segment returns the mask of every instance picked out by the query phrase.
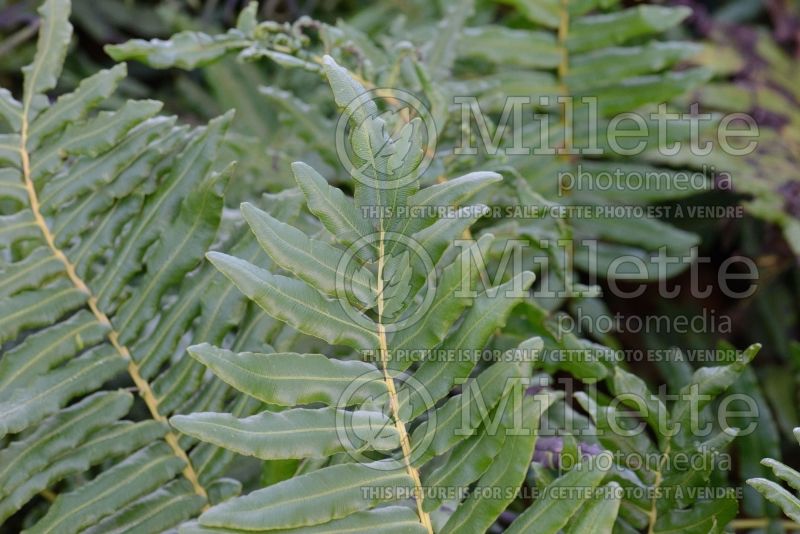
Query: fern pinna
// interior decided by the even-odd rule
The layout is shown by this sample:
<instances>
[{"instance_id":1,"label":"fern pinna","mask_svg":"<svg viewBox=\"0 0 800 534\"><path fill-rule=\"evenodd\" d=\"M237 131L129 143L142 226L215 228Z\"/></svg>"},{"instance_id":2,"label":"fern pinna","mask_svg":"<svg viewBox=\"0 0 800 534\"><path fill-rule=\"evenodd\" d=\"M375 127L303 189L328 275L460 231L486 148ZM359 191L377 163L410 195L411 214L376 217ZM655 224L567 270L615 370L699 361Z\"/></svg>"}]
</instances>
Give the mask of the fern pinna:
<instances>
[{"instance_id":1,"label":"fern pinna","mask_svg":"<svg viewBox=\"0 0 800 534\"><path fill-rule=\"evenodd\" d=\"M800 521L800 500L795 493L800 490L800 473L786 464L771 458L764 458L761 463L772 470L773 474L786 483L795 491L794 493L788 490L778 483L761 477L749 479L746 482L764 496L767 500L780 507L787 516L795 521ZM795 428L793 432L796 439L800 443L800 428Z\"/></svg>"}]
</instances>

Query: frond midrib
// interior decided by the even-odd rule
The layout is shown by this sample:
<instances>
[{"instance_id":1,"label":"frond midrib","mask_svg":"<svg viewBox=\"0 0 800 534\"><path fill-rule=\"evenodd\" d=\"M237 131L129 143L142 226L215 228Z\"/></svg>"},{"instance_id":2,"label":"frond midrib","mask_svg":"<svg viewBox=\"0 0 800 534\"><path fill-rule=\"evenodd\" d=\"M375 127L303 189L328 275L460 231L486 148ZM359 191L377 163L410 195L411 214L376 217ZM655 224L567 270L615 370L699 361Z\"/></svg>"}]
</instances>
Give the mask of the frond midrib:
<instances>
[{"instance_id":1,"label":"frond midrib","mask_svg":"<svg viewBox=\"0 0 800 534\"><path fill-rule=\"evenodd\" d=\"M186 452L179 444L178 437L170 428L166 417L159 412L158 402L148 381L142 377L139 367L132 357L129 348L119 341L119 334L114 328L108 315L99 308L97 299L86 283L77 273L75 266L56 244L55 237L48 226L40 208L40 204L31 173L30 156L28 149L29 115L32 95L26 94L23 103L18 150L20 154L23 181L35 223L41 232L47 246L55 258L63 264L66 275L75 288L87 295L87 305L98 323L109 329L106 338L120 356L126 360L128 373L137 388L138 393L146 405L151 417L165 425L168 429L164 439L175 455L186 463L182 473L191 484L194 492L205 500L207 508L208 494L206 489L202 486Z\"/></svg>"},{"instance_id":2,"label":"frond midrib","mask_svg":"<svg viewBox=\"0 0 800 534\"><path fill-rule=\"evenodd\" d=\"M433 529L430 517L423 507L424 502L423 489L418 470L411 464L411 454L410 439L405 424L401 418L398 398L394 381L389 372L389 353L386 332L383 323L384 296L383 285L383 273L385 260L384 247L384 237L383 222L382 219L379 237L378 268L376 280L377 310L378 315L377 326L377 331L379 342L379 352L382 371L389 395L389 404L392 418L398 432L405 469L413 481L415 489L415 500L420 521L427 530L429 534L433 534Z\"/></svg>"}]
</instances>

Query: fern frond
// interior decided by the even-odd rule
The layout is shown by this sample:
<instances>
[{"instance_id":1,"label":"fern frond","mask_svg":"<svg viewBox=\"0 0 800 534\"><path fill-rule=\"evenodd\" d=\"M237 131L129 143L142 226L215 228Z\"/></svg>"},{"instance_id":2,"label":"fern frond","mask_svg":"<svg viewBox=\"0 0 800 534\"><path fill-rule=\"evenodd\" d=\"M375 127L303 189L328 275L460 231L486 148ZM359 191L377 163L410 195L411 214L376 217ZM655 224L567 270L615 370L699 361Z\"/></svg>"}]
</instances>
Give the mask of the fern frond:
<instances>
[{"instance_id":1,"label":"fern frond","mask_svg":"<svg viewBox=\"0 0 800 534\"><path fill-rule=\"evenodd\" d=\"M273 273L234 256L212 252L208 258L265 312L307 335L350 348L351 359L340 361L321 354L273 353L236 353L205 345L191 347L189 352L217 375L241 391L270 403L268 410L244 420L227 414L193 414L173 417L171 423L185 433L236 451L266 459L323 458L320 468L213 507L184 530L338 529L367 520L389 508L374 508L380 504L400 505L411 495L416 503L415 524L402 531L434 532L433 512L445 503L438 497L426 498L426 486L465 488L485 475L519 487L532 454L538 420L554 397L547 391L523 403L511 401L530 371L530 362L510 360L479 366L479 353L525 295L534 278L528 271L503 285L480 292L473 299L453 296L465 281L473 288L477 273L465 259L492 240L488 235L458 255L451 242L483 212L479 209L466 210L454 219L405 220L388 210L375 217L366 217L364 208L439 205L440 200L465 200L499 176L489 173L475 174L408 195L374 193L364 183L357 186L355 203L304 164L294 164L295 177L312 212L327 231L324 239L310 239L301 229L281 223L249 203L242 206L244 216L267 255L290 276ZM337 102L341 105L366 90L328 57L324 66ZM476 503L490 525L514 496L504 501ZM492 460L502 457L504 442L519 452L499 472L491 472ZM435 348L461 355L455 361L442 361L428 356ZM418 305L426 300L425 290L431 291L430 307L413 316ZM519 348L535 354L540 345L532 340ZM528 432L524 437L511 432L522 420ZM386 315L390 300L397 309L396 316ZM461 392L440 403L459 383ZM432 276L441 279L441 285L426 287ZM383 129L365 133L377 140ZM386 137L379 145L403 142ZM372 356L371 361L357 361L357 356ZM405 361L405 352L417 354ZM406 379L396 369L406 369ZM397 324L409 324L408 332Z\"/></svg>"},{"instance_id":2,"label":"fern frond","mask_svg":"<svg viewBox=\"0 0 800 534\"><path fill-rule=\"evenodd\" d=\"M620 368L615 368L613 377L609 377L609 388L625 406L641 416L659 437L654 440L642 432L628 437L612 430L611 421L618 418L619 407L581 392L576 393L576 399L589 414L599 441L606 449L615 453L640 455L644 458L659 457L658 466L642 464L638 469L620 466L613 469L608 477L625 491L617 524L630 529L646 529L648 533L681 531L690 532L720 532L736 515L738 504L733 496L725 494L717 498L702 498L688 489L707 486L714 464L714 458L729 445L739 432L737 428L727 428L699 443L693 433L702 422L701 409L733 385L759 350L760 345L754 345L738 354L736 361L729 364L697 369L669 409L651 392L640 378ZM673 459L681 457L693 459L695 467L682 466ZM650 500L635 496L641 488L649 488ZM675 429L670 435L664 435L663 428Z\"/></svg>"},{"instance_id":3,"label":"fern frond","mask_svg":"<svg viewBox=\"0 0 800 534\"><path fill-rule=\"evenodd\" d=\"M230 457L171 430L166 419L184 411L230 407L245 415L252 412L255 403L232 399L227 384L204 376L204 366L182 353L187 340L221 342L243 319L261 315L247 310L245 301L203 259L211 246L225 246L255 261L261 253L252 237L238 238L230 225L221 229L223 193L233 167L219 168L215 160L232 116L221 117L200 128L175 127L174 118L158 116L162 104L154 101L128 101L113 109L108 101L127 71L121 64L87 78L74 90L51 102L47 94L56 87L72 33L68 0L48 0L40 9L42 20L35 59L24 70L24 89L19 101L4 89L1 114L12 131L2 135L2 229L0 233L0 343L0 415L1 457L0 521L4 521L30 502L35 513L26 523L30 532L76 532L81 529L159 531L196 516L212 502L216 482ZM51 505L35 500L38 493L56 494ZM244 347L254 342L243 335L237 339ZM263 330L256 337L258 345L264 342Z\"/></svg>"}]
</instances>

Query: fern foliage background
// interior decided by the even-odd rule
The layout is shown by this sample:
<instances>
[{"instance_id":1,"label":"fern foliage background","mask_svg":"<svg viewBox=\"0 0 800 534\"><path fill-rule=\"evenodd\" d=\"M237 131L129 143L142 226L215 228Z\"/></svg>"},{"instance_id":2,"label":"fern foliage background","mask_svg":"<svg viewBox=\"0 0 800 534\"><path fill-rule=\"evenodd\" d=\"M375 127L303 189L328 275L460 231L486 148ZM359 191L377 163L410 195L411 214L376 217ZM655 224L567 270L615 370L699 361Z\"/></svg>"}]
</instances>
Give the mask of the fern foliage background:
<instances>
[{"instance_id":1,"label":"fern foliage background","mask_svg":"<svg viewBox=\"0 0 800 534\"><path fill-rule=\"evenodd\" d=\"M683 21L689 14L688 8L643 5L625 10L615 4L573 3L563 9L555 2L519 7L526 29L495 25L467 27L466 22L475 7L471 1L450 4L440 25L412 24L393 29L384 42L373 42L357 29L346 24L313 26L319 33L318 50L307 51L306 22L293 25L255 24L256 4L241 13L235 28L216 36L194 31L181 32L169 40L135 40L105 48L116 60L139 60L154 68L175 67L189 69L212 64L234 54L239 61L270 60L284 67L320 72L321 53L333 53L351 64L368 87L399 86L425 94L437 124L439 150L451 153L429 172L428 178L475 168L510 168L527 183L509 180L511 200L524 205L529 194L540 195L551 202L566 205L642 205L673 200L710 190L714 185L707 179L688 192L674 185L686 169L668 167L655 150L657 139L651 138L639 157L627 157L625 163L576 156L578 150L604 142L609 119L620 112L662 102L689 91L711 75L706 69L672 70L674 66L698 53L698 45L686 42L658 42L652 38ZM528 236L537 249L542 235L599 242L599 265L593 266L584 251L573 258L578 267L603 277L613 259L623 252L636 255L649 262L649 253L663 247L676 256L688 255L698 243L697 236L652 219L640 220L638 232L631 231L630 219L590 218L571 220L566 230L550 219L507 230L510 235ZM301 119L312 109L323 115L328 103L309 109L308 90L290 93L272 85L259 91L292 121L289 136L300 136L314 156L334 165L331 173L342 176L325 130L334 124ZM550 178L554 175L586 173L592 179L621 166L625 171L659 176L659 187L648 191L626 190L623 182L608 192L566 190L572 187ZM453 98L465 95L473 97L487 124L476 125L474 133L462 134L460 120L464 107L453 107ZM527 96L537 109L525 111L523 123L514 122L508 127L490 122L506 120L505 96ZM501 155L452 156L452 150L472 147L479 136L489 136ZM553 149L554 157L504 156L503 150L515 148L520 138L524 147ZM666 133L670 143L688 139L689 125L685 120ZM561 98L574 98L574 116L567 128ZM421 52L419 58L402 46L410 36ZM294 153L280 154L282 168L287 169ZM581 99L592 96L596 100L594 113ZM600 121L590 129L589 113L599 114ZM546 122L527 115L544 111L547 115ZM646 279L657 277L655 266L649 265ZM542 252L558 260L558 251L546 249ZM610 154L609 147L598 145L595 150ZM602 65L604 76L593 75L598 65ZM471 139L464 148L464 135ZM277 138L275 147L286 142Z\"/></svg>"},{"instance_id":2,"label":"fern foliage background","mask_svg":"<svg viewBox=\"0 0 800 534\"><path fill-rule=\"evenodd\" d=\"M0 6L0 30L22 24L0 47L0 133L0 529L4 532L375 532L699 533L793 529L798 521L797 474L793 468L797 421L796 264L794 60L784 31L758 35L750 52L728 25L749 23L748 0L706 6L551 0L346 3L143 2L49 0ZM756 258L759 290L743 302L642 297L627 305L631 314L695 315L719 307L734 315L735 332L683 334L563 329L564 320L583 314L605 319L626 306L604 295L611 284L633 279L656 284L686 280L686 261L660 273L651 259L660 249L677 258L709 254L714 265L739 252ZM691 103L713 115L700 137L711 140L723 113L750 111L764 127L754 156L730 158L717 147L708 155L659 153L661 143L687 142L695 132L688 118L673 123L664 140L650 134L637 154L620 154L603 141L620 113L683 112ZM504 215L520 208L663 207L706 204L744 205L749 218L706 222L662 217L569 217ZM719 350L733 356L720 363L620 360L618 349L662 350L673 347ZM642 191L619 183L609 190L571 188L563 176L582 174L592 184L613 170L660 176L657 186ZM343 159L333 136L357 100L368 104L344 121L360 169ZM716 416L733 395L746 395L759 412L724 421ZM623 254L646 262L645 272L606 274ZM415 95L426 113L398 112L391 91ZM508 96L530 97L520 121L509 119ZM596 242L597 251L563 251L559 242ZM696 172L703 178L692 191L679 188L680 175ZM508 268L507 243L524 248L520 263ZM553 146L550 153L514 154L518 142L534 149ZM716 187L721 171L733 176L733 192ZM597 117L579 104L596 97ZM602 143L594 153L579 152L595 139ZM632 457L658 459L631 465Z\"/></svg>"}]
</instances>

